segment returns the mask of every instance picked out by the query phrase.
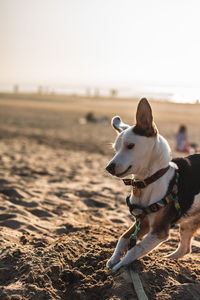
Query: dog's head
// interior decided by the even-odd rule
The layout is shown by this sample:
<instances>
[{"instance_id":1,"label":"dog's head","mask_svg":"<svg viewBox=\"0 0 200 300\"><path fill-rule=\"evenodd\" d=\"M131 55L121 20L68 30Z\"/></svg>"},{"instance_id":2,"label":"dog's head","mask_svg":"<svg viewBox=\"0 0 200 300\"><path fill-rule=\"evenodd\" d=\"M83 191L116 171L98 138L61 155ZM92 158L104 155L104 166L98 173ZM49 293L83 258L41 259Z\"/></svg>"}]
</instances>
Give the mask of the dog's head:
<instances>
[{"instance_id":1,"label":"dog's head","mask_svg":"<svg viewBox=\"0 0 200 300\"><path fill-rule=\"evenodd\" d=\"M137 108L136 117L136 125L132 126L125 124L121 121L120 117L117 116L112 119L112 124L113 128L117 131L118 135L114 144L114 148L116 153L112 160L111 160L106 168L107 171L113 175L121 178L126 176L129 174L140 174L144 169L148 168L152 155L157 137L158 132L153 120L152 112L151 107L147 100L144 98L140 100Z\"/></svg>"}]
</instances>

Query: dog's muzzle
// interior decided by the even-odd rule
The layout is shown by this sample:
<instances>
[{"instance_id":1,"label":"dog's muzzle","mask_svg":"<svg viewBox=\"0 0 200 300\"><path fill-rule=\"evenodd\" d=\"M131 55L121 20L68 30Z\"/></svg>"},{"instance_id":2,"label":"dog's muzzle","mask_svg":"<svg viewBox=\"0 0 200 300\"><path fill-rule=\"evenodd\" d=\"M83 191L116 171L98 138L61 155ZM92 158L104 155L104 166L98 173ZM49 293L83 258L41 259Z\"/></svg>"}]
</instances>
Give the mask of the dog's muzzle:
<instances>
[{"instance_id":1,"label":"dog's muzzle","mask_svg":"<svg viewBox=\"0 0 200 300\"><path fill-rule=\"evenodd\" d=\"M110 174L115 175L115 168L116 164L114 163L110 163L106 168L106 169Z\"/></svg>"}]
</instances>

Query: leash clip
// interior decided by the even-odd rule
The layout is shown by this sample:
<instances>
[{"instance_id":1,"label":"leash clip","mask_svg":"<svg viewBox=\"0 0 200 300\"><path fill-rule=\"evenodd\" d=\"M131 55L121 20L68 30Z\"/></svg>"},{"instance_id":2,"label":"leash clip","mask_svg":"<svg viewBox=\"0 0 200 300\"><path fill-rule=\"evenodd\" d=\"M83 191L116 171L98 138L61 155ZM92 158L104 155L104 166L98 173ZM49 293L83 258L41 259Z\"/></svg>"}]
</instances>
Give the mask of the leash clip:
<instances>
[{"instance_id":1,"label":"leash clip","mask_svg":"<svg viewBox=\"0 0 200 300\"><path fill-rule=\"evenodd\" d=\"M130 236L129 245L129 249L130 249L135 246L138 238L137 239L137 235L140 229L141 222L138 218L136 221L135 228L135 230L133 234Z\"/></svg>"}]
</instances>

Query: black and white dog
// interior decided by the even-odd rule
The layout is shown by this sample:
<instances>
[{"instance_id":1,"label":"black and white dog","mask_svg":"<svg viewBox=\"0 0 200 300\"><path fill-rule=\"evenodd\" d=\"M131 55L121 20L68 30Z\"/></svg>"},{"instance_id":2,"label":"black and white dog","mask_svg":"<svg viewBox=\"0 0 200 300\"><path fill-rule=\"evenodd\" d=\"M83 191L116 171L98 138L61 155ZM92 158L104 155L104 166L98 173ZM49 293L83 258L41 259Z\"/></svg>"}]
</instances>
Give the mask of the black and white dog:
<instances>
[{"instance_id":1,"label":"black and white dog","mask_svg":"<svg viewBox=\"0 0 200 300\"><path fill-rule=\"evenodd\" d=\"M128 204L132 212L140 222L140 227L136 237L140 238L145 237L133 247L127 250L130 242L130 237L135 233L136 225L134 224L120 237L115 250L112 256L107 263L107 266L111 268L113 272L117 270L122 266L129 264L138 258L148 253L168 238L170 228L175 223L180 225L180 242L176 251L167 256L173 259L177 259L190 252L191 244L191 238L200 226L200 155L196 154L183 158L178 158L171 161L170 148L166 140L159 134L154 122L151 108L147 100L143 97L138 104L136 116L136 123L133 127L123 123L119 117L112 118L112 125L118 133L114 146L116 154L109 163L106 169L114 176L121 178L130 175L129 184L133 185L133 190L128 199ZM127 251L125 255L121 258L125 251Z\"/></svg>"}]
</instances>

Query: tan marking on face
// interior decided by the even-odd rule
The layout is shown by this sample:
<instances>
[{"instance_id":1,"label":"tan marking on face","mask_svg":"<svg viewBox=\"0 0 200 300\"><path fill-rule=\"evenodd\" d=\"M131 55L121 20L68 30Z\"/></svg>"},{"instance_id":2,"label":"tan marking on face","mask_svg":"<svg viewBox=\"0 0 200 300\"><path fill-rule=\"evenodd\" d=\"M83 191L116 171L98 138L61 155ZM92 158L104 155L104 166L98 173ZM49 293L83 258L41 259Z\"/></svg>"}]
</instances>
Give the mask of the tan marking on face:
<instances>
[{"instance_id":1,"label":"tan marking on face","mask_svg":"<svg viewBox=\"0 0 200 300\"><path fill-rule=\"evenodd\" d=\"M144 217L142 221L141 222L140 229L137 236L140 240L145 234L147 234L149 231L149 222L147 217ZM129 239L131 235L132 234L134 233L136 225L134 224L120 237L127 239Z\"/></svg>"}]
</instances>

